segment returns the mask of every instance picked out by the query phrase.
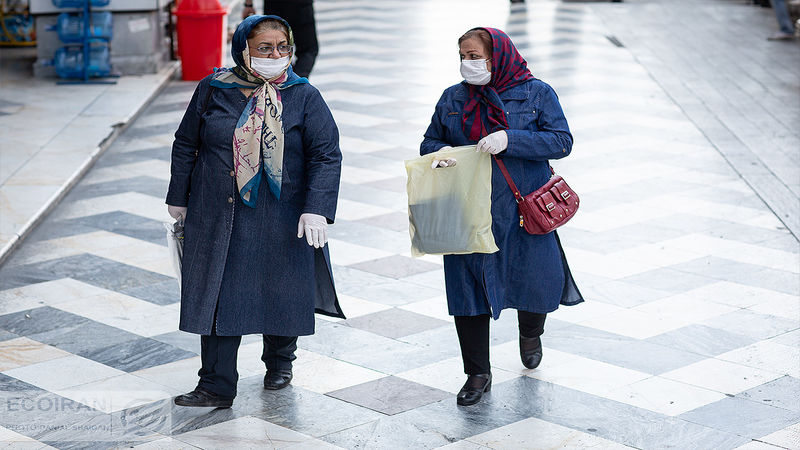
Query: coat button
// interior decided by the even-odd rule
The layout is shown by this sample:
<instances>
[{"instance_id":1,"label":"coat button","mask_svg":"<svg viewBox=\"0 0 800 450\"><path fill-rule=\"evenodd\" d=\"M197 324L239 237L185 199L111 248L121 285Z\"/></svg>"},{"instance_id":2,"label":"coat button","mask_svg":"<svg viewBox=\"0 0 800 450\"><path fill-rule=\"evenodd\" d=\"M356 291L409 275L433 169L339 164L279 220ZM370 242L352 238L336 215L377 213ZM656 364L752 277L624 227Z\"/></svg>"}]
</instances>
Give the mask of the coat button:
<instances>
[{"instance_id":1,"label":"coat button","mask_svg":"<svg viewBox=\"0 0 800 450\"><path fill-rule=\"evenodd\" d=\"M232 170L229 173L229 174L231 177L235 176L235 172L236 171Z\"/></svg>"},{"instance_id":2,"label":"coat button","mask_svg":"<svg viewBox=\"0 0 800 450\"><path fill-rule=\"evenodd\" d=\"M228 197L228 203L233 203L233 199L232 197Z\"/></svg>"}]
</instances>

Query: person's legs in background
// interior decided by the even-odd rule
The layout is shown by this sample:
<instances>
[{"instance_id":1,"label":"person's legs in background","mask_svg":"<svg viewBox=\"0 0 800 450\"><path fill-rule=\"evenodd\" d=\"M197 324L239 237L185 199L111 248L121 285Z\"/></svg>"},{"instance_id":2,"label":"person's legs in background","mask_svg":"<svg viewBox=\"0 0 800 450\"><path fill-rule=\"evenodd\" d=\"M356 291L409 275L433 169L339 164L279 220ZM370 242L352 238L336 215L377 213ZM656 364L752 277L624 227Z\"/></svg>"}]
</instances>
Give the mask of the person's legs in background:
<instances>
[{"instance_id":1,"label":"person's legs in background","mask_svg":"<svg viewBox=\"0 0 800 450\"><path fill-rule=\"evenodd\" d=\"M263 347L262 360L266 366L267 372L264 378L264 388L274 390L285 388L291 382L292 376L292 362L296 359L295 352L297 348L297 336L286 336L266 335L263 335Z\"/></svg>"},{"instance_id":2,"label":"person's legs in background","mask_svg":"<svg viewBox=\"0 0 800 450\"><path fill-rule=\"evenodd\" d=\"M782 40L793 39L795 31L788 9L786 2L786 0L772 0L772 7L781 30L768 38L770 40Z\"/></svg>"}]
</instances>

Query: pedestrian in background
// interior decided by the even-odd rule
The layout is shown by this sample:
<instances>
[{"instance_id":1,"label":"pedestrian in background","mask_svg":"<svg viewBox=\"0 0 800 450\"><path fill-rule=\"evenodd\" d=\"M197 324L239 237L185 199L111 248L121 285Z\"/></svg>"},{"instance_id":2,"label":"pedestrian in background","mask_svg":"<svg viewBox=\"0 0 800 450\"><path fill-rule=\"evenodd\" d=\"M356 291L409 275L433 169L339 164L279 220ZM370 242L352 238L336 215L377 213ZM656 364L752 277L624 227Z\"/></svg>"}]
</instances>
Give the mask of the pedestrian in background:
<instances>
[{"instance_id":1,"label":"pedestrian in background","mask_svg":"<svg viewBox=\"0 0 800 450\"><path fill-rule=\"evenodd\" d=\"M516 201L498 166L493 161L491 209L493 234L499 251L491 254L479 253L443 256L449 314L454 316L467 380L457 396L458 405L470 405L478 402L492 386L489 353L489 318L497 319L504 308L516 308L518 317L520 354L523 365L533 370L542 360L541 338L547 313L554 311L560 304L573 305L583 301L571 275L556 232L543 235L529 235L519 224ZM572 136L556 95L551 87L531 74L525 61L505 33L494 28L474 28L458 39L461 62L461 74L466 80L445 90L436 107L420 149L422 156L449 146L477 144L477 149L501 158L524 195L539 188L549 180L551 173L548 160L566 157L572 149ZM443 170L453 166L454 160L434 161Z\"/></svg>"},{"instance_id":2,"label":"pedestrian in background","mask_svg":"<svg viewBox=\"0 0 800 450\"><path fill-rule=\"evenodd\" d=\"M166 201L171 217L186 220L182 272L180 330L201 335L201 376L195 391L174 398L177 405L230 407L236 394L238 375L235 364L242 334L263 334L264 388L281 389L290 383L297 336L314 334L315 311L343 318L335 292L327 247L327 224L334 222L341 168L337 125L319 92L307 80L296 75L290 65L293 48L292 32L286 21L276 16L250 16L237 27L232 42L233 69L220 69L199 83L175 136L172 152L171 178Z\"/></svg>"},{"instance_id":3,"label":"pedestrian in background","mask_svg":"<svg viewBox=\"0 0 800 450\"><path fill-rule=\"evenodd\" d=\"M294 72L302 77L308 77L312 71L319 49L317 37L313 4L313 0L264 0L263 7L264 14L270 14L279 16L285 19L292 28L296 42L296 60L293 64ZM252 0L246 0L241 17L244 18L256 13Z\"/></svg>"},{"instance_id":4,"label":"pedestrian in background","mask_svg":"<svg viewBox=\"0 0 800 450\"><path fill-rule=\"evenodd\" d=\"M780 30L769 37L768 40L790 40L795 38L795 30L794 25L791 19L786 0L772 0L772 5Z\"/></svg>"}]
</instances>

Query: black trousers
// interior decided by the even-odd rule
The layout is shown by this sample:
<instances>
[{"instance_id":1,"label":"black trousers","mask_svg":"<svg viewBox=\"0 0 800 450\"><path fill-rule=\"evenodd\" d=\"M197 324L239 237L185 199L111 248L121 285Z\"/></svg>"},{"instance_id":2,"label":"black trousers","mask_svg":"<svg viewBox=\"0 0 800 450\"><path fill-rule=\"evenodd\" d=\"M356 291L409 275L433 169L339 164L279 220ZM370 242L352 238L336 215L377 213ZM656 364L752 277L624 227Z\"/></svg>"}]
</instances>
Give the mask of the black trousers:
<instances>
[{"instance_id":1,"label":"black trousers","mask_svg":"<svg viewBox=\"0 0 800 450\"><path fill-rule=\"evenodd\" d=\"M217 336L214 327L210 335L201 335L201 358L202 366L198 373L200 380L197 386L225 398L232 398L236 396L238 379L237 364L238 349L241 342L241 336ZM285 336L263 335L264 348L262 358L268 370L290 370L292 366L292 361L296 359L295 353L297 340L297 336Z\"/></svg>"},{"instance_id":2,"label":"black trousers","mask_svg":"<svg viewBox=\"0 0 800 450\"><path fill-rule=\"evenodd\" d=\"M288 22L294 35L296 47L296 60L293 66L293 71L302 77L308 77L311 72L319 50L316 30L314 13L312 0L264 0L264 14L280 16Z\"/></svg>"},{"instance_id":3,"label":"black trousers","mask_svg":"<svg viewBox=\"0 0 800 450\"><path fill-rule=\"evenodd\" d=\"M474 316L454 316L456 328L460 345L465 374L471 375L491 373L489 353L489 330L490 314ZM522 336L531 338L543 335L546 314L532 313L518 310L519 331Z\"/></svg>"}]
</instances>

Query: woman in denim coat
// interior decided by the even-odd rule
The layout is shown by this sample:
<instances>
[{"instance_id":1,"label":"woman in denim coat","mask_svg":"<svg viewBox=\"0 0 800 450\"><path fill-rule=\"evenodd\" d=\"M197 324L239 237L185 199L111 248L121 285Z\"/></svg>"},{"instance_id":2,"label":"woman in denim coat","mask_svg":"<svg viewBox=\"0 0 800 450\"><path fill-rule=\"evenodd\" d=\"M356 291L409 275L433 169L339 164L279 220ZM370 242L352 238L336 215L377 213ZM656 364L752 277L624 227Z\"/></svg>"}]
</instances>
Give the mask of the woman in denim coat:
<instances>
[{"instance_id":1,"label":"woman in denim coat","mask_svg":"<svg viewBox=\"0 0 800 450\"><path fill-rule=\"evenodd\" d=\"M278 16L250 16L239 25L232 40L232 54L237 67L217 70L199 83L175 136L172 152L171 179L166 201L171 216L185 220L185 237L182 276L180 330L201 335L202 368L196 390L175 398L176 405L230 407L237 390L236 354L243 334L263 334L264 346L263 359L267 369L263 385L268 389L279 389L289 384L297 336L314 334L315 311L343 318L333 285L326 236L326 224L333 223L337 202L341 165L337 126L318 90L292 72L290 64L294 49L291 28Z\"/></svg>"},{"instance_id":2,"label":"woman in denim coat","mask_svg":"<svg viewBox=\"0 0 800 450\"><path fill-rule=\"evenodd\" d=\"M520 225L515 199L502 173L493 160L491 209L493 234L500 251L490 254L445 255L444 266L449 313L454 316L467 380L457 397L458 405L472 405L491 389L491 375L489 357L489 317L497 319L502 309L511 308L518 310L520 353L523 364L530 369L538 366L542 357L541 339L546 315L562 304L572 305L583 301L571 275L556 233L530 235ZM498 29L477 28L469 31L459 39L461 71L465 81L445 90L437 105L419 152L424 155L451 146L477 144L478 151L488 152L503 160L511 176L524 196L545 184L551 176L548 160L566 157L572 149L572 137L555 92L549 85L533 77L508 36ZM434 161L435 170L445 170L458 162L450 160Z\"/></svg>"}]
</instances>

